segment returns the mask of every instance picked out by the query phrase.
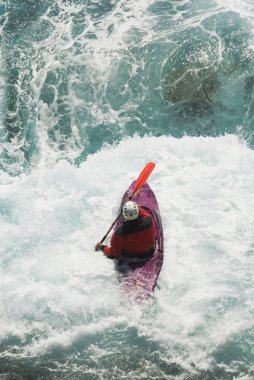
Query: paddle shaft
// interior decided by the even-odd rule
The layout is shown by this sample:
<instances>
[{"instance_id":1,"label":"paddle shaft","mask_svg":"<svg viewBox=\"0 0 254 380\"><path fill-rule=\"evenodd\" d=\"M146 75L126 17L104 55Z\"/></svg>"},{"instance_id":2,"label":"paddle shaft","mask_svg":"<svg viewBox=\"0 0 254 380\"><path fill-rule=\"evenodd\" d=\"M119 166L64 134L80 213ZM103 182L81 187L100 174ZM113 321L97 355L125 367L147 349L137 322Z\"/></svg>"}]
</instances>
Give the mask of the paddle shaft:
<instances>
[{"instance_id":1,"label":"paddle shaft","mask_svg":"<svg viewBox=\"0 0 254 380\"><path fill-rule=\"evenodd\" d=\"M121 216L122 215L121 211L120 211L116 218L113 222L109 229L104 236L100 242L102 244L107 237L110 232L114 226ZM131 200L131 199L134 194L133 194L127 199ZM121 208L122 210L122 207Z\"/></svg>"},{"instance_id":2,"label":"paddle shaft","mask_svg":"<svg viewBox=\"0 0 254 380\"><path fill-rule=\"evenodd\" d=\"M133 193L132 194L129 198L130 201L131 199L136 192L142 187L150 175L155 166L155 164L151 162L149 162L143 169L140 174L136 182ZM107 237L110 232L114 226L121 216L121 210L114 221L113 222L109 229L104 236L100 242L102 244Z\"/></svg>"},{"instance_id":3,"label":"paddle shaft","mask_svg":"<svg viewBox=\"0 0 254 380\"><path fill-rule=\"evenodd\" d=\"M109 229L104 236L100 242L102 244L107 237L110 232L120 217L121 216L120 212L114 221Z\"/></svg>"}]
</instances>

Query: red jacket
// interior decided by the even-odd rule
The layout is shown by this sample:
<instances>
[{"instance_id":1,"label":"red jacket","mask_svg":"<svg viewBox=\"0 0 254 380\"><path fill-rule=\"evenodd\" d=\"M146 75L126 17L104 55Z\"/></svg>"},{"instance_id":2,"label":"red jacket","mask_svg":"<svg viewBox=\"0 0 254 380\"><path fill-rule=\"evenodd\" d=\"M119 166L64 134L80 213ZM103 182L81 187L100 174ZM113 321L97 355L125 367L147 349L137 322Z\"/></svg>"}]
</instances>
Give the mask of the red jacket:
<instances>
[{"instance_id":1,"label":"red jacket","mask_svg":"<svg viewBox=\"0 0 254 380\"><path fill-rule=\"evenodd\" d=\"M148 254L152 249L154 245L155 241L155 228L154 223L151 217L149 212L140 207L139 210L139 215L137 219L133 221L123 222L121 226L113 233L111 240L110 247L106 246L102 249L106 257L119 257L120 255L135 256L142 256Z\"/></svg>"}]
</instances>

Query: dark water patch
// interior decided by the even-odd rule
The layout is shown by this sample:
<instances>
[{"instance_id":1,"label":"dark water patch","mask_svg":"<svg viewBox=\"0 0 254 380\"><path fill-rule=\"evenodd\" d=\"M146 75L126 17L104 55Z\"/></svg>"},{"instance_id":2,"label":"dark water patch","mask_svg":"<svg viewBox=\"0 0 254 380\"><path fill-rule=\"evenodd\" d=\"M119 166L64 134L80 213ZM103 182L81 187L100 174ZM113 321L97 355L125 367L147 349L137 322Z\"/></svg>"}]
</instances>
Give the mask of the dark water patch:
<instances>
[{"instance_id":1,"label":"dark water patch","mask_svg":"<svg viewBox=\"0 0 254 380\"><path fill-rule=\"evenodd\" d=\"M18 378L30 380L45 379L81 379L83 375L87 379L117 379L122 377L133 378L152 378L157 375L162 379L179 375L185 372L178 364L166 360L163 356L163 352L158 343L152 341L143 336L139 336L137 329L133 327L124 330L106 331L93 335L80 336L71 344L65 347L58 345L53 346L47 350L44 354L32 357L20 355L15 356L15 352L0 359L0 374L7 374L7 379Z\"/></svg>"},{"instance_id":2,"label":"dark water patch","mask_svg":"<svg viewBox=\"0 0 254 380\"><path fill-rule=\"evenodd\" d=\"M39 17L44 14L47 9L49 5L49 2L40 0L27 0L21 3L21 2L17 0L12 0L14 1L7 2L6 11L8 14L8 21L5 25L5 35L14 43L18 42L23 38L24 34L24 30L28 28L31 24L38 20Z\"/></svg>"},{"instance_id":3,"label":"dark water patch","mask_svg":"<svg viewBox=\"0 0 254 380\"><path fill-rule=\"evenodd\" d=\"M243 137L250 147L254 147L254 93L254 72L253 75L247 76L246 75L245 82L245 89L244 93L245 105L244 109L245 111L245 119L243 124L241 128L239 128L239 132Z\"/></svg>"},{"instance_id":4,"label":"dark water patch","mask_svg":"<svg viewBox=\"0 0 254 380\"><path fill-rule=\"evenodd\" d=\"M249 329L242 333L238 334L234 337L231 338L221 346L217 347L213 354L214 361L215 365L214 371L219 378L231 379L235 377L236 379L241 373L241 376L247 376L251 379L254 375L254 371L251 368L250 364L254 362L254 355L253 351L254 341L254 329Z\"/></svg>"},{"instance_id":5,"label":"dark water patch","mask_svg":"<svg viewBox=\"0 0 254 380\"><path fill-rule=\"evenodd\" d=\"M122 34L119 45L115 44L116 28L120 20L124 22L135 17L128 4L121 4L117 1L98 2L77 0L54 3L30 0L21 5L17 0L8 3L7 10L8 15L3 30L4 90L3 120L6 131L5 142L9 143L1 157L2 169L7 170L8 165L28 167L36 163L40 156L40 138L46 139L43 144L49 146L60 159L64 158L74 163L80 162L106 144L116 144L124 137L136 135L173 136L179 138L185 135L196 136L220 136L228 133L239 134L253 146L253 70L254 56L250 47L251 25L236 12L215 12L213 3L203 9L198 3L169 1L159 1L150 5L142 17L146 22L133 24ZM104 71L104 60L109 67ZM105 46L101 43L100 38L104 38ZM112 13L112 20L107 20ZM44 73L41 79L40 70ZM197 23L196 15L200 16Z\"/></svg>"},{"instance_id":6,"label":"dark water patch","mask_svg":"<svg viewBox=\"0 0 254 380\"><path fill-rule=\"evenodd\" d=\"M211 113L215 107L212 107L216 99L220 99L220 95L225 87L225 79L230 80L232 77L232 73L237 71L237 75L245 74L253 60L253 54L250 55L250 50L248 44L249 37L246 31L247 27L242 25L242 21L237 14L231 13L214 16L205 20L202 24L205 30L199 31L199 28L188 28L182 35L177 37L183 41L170 57L164 68L163 83L165 99L174 104L181 102L188 106L190 104L190 110L193 114L193 103L197 111L197 116L202 116L199 110L210 108Z\"/></svg>"},{"instance_id":7,"label":"dark water patch","mask_svg":"<svg viewBox=\"0 0 254 380\"><path fill-rule=\"evenodd\" d=\"M206 370L199 369L197 364L193 363L188 371L175 362L170 354L170 350L166 350L156 342L139 335L136 327L131 327L126 330L119 327L114 330L105 331L91 335L80 336L67 346L56 344L48 347L47 351L36 356L22 355L22 342L16 339L9 341L6 347L1 346L1 353L5 347L5 354L0 359L0 373L8 379L36 380L43 379L80 379L84 378L94 380L102 378L106 380L123 378L144 379L154 378L169 379L180 378L184 380L230 380L244 375L251 379L252 374L250 364L253 360L252 348L253 344L253 330L244 335L239 336L216 349L212 356L213 364L210 369ZM175 347L171 347L173 353Z\"/></svg>"},{"instance_id":8,"label":"dark water patch","mask_svg":"<svg viewBox=\"0 0 254 380\"><path fill-rule=\"evenodd\" d=\"M216 73L214 73L214 69L191 69L189 70L176 70L169 76L165 80L165 99L174 104L181 102L182 106L180 112L186 115L201 117L206 116L213 112L214 106L214 99L217 93L220 89L220 83Z\"/></svg>"},{"instance_id":9,"label":"dark water patch","mask_svg":"<svg viewBox=\"0 0 254 380\"><path fill-rule=\"evenodd\" d=\"M246 94L252 92L252 83L250 79L254 60L254 56L249 46L250 30L251 26L234 12L228 12L205 18L202 22L202 29L189 27L181 35L176 33L175 37L178 41L178 46L174 48L163 68L162 79L163 98L169 105L169 113L174 123L178 123L185 132L191 135L218 136L227 133L238 133L238 125L245 125L244 131L253 129L246 125L249 116L245 112L248 101Z\"/></svg>"},{"instance_id":10,"label":"dark water patch","mask_svg":"<svg viewBox=\"0 0 254 380\"><path fill-rule=\"evenodd\" d=\"M30 0L22 4L18 1L8 2L6 8L6 22L4 23L2 37L2 46L4 65L4 102L5 110L3 114L3 121L6 131L5 141L11 143L13 147L10 151L6 150L2 154L2 162L13 164L17 167L21 156L23 157L20 164L25 167L30 165L34 152L37 148L36 117L36 105L33 99L34 95L31 84L33 77L33 71L32 67L35 51L32 45L37 39L41 39L48 35L45 23L40 31L36 26L38 21L47 9L48 3L46 2ZM15 154L18 149L19 154ZM15 159L15 155L19 157ZM12 149L14 156L11 152Z\"/></svg>"},{"instance_id":11,"label":"dark water patch","mask_svg":"<svg viewBox=\"0 0 254 380\"><path fill-rule=\"evenodd\" d=\"M119 126L116 124L106 123L101 125L93 126L86 126L84 129L84 138L88 144L84 146L83 152L78 156L78 158L74 160L74 164L78 166L86 159L89 154L94 154L104 146L108 145L107 144L112 146L119 143L122 138L122 134L120 129L119 131Z\"/></svg>"},{"instance_id":12,"label":"dark water patch","mask_svg":"<svg viewBox=\"0 0 254 380\"><path fill-rule=\"evenodd\" d=\"M72 131L71 122L72 114L70 105L68 83L68 76L65 69L61 69L50 73L49 77L46 80L46 84L43 89L41 94L42 100L43 98L48 105L54 104L54 112L52 115L57 121L52 127L48 128L48 136L50 140L56 142L60 150L64 150L66 148L65 144L68 142L68 138L72 135Z\"/></svg>"}]
</instances>

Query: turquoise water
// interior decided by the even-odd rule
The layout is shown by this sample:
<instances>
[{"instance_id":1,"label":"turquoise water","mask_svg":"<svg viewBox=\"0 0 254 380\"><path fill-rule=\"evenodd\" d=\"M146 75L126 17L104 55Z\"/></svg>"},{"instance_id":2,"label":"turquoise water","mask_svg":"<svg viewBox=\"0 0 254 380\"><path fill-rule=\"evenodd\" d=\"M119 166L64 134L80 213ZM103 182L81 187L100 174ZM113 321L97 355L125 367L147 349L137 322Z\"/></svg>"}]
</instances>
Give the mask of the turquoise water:
<instances>
[{"instance_id":1,"label":"turquoise water","mask_svg":"<svg viewBox=\"0 0 254 380\"><path fill-rule=\"evenodd\" d=\"M1 236L0 259L0 378L5 380L64 379L164 379L195 380L234 379L248 380L254 378L254 292L253 259L254 249L254 170L253 103L254 69L254 6L251 0L182 1L122 0L101 1L61 0L54 1L0 1L0 127L1 150L0 155L0 232ZM93 250L94 244L101 239L115 217L122 194L148 161L156 161L156 168L148 181L157 196L163 221L165 240L165 259L157 287L151 300L144 306L130 304L119 288L112 262Z\"/></svg>"}]
</instances>

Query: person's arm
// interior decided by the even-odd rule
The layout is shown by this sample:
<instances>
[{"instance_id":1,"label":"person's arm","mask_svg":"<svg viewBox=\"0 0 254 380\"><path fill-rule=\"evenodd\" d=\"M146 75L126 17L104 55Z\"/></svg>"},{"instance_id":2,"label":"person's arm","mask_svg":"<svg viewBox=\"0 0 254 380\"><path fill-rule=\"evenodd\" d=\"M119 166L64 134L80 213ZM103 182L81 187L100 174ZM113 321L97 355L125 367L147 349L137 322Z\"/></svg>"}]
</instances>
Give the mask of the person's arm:
<instances>
[{"instance_id":1,"label":"person's arm","mask_svg":"<svg viewBox=\"0 0 254 380\"><path fill-rule=\"evenodd\" d=\"M102 250L105 256L109 258L113 258L121 256L120 255L122 250L120 238L114 233L112 236L110 244L110 246L104 245L100 243L97 243L95 247L95 250Z\"/></svg>"}]
</instances>

